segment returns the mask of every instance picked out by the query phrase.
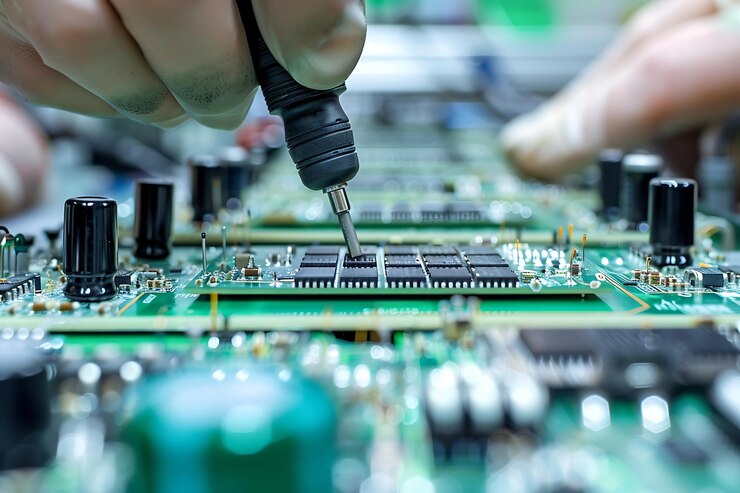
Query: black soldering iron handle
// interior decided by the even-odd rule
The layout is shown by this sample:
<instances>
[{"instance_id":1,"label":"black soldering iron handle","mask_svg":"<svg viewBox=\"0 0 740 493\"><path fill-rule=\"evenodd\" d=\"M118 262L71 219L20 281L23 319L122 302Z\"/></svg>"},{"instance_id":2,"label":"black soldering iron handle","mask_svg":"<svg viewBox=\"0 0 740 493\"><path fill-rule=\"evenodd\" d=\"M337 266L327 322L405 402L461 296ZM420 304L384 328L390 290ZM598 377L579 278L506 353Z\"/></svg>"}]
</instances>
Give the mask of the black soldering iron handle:
<instances>
[{"instance_id":1,"label":"black soldering iron handle","mask_svg":"<svg viewBox=\"0 0 740 493\"><path fill-rule=\"evenodd\" d=\"M238 0L237 4L247 37L255 72L270 112L281 117L285 127L287 147L305 186L313 190L326 190L345 183L354 177L359 169L359 161L356 152L353 134L349 120L339 102L339 97L346 89L344 83L330 90L314 90L299 84L277 61L268 48L260 32L255 16L251 0Z\"/></svg>"}]
</instances>

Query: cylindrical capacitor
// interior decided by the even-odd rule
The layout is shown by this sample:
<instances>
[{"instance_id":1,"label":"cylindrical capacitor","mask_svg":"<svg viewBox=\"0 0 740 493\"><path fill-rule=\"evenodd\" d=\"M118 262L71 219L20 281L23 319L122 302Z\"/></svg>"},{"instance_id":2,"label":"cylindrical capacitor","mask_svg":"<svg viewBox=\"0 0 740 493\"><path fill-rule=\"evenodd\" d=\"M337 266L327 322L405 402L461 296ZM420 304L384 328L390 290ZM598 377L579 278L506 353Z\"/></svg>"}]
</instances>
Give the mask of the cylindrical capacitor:
<instances>
[{"instance_id":1,"label":"cylindrical capacitor","mask_svg":"<svg viewBox=\"0 0 740 493\"><path fill-rule=\"evenodd\" d=\"M99 301L112 298L116 292L114 277L118 264L118 245L117 204L115 200L103 197L78 197L69 199L65 202L64 225L64 270L68 280L63 292L68 298L81 301Z\"/></svg>"},{"instance_id":2,"label":"cylindrical capacitor","mask_svg":"<svg viewBox=\"0 0 740 493\"><path fill-rule=\"evenodd\" d=\"M604 218L611 219L615 219L619 217L620 194L621 186L622 163L624 156L623 152L617 149L606 149L601 152L599 156L600 178L599 185L599 189L601 200L601 214Z\"/></svg>"},{"instance_id":3,"label":"cylindrical capacitor","mask_svg":"<svg viewBox=\"0 0 740 493\"><path fill-rule=\"evenodd\" d=\"M252 182L253 174L253 167L250 161L250 156L249 151L239 146L233 146L225 149L219 156L219 161L221 168L221 206L228 209L234 209L234 204L241 204L242 200L242 195L247 186Z\"/></svg>"},{"instance_id":4,"label":"cylindrical capacitor","mask_svg":"<svg viewBox=\"0 0 740 493\"><path fill-rule=\"evenodd\" d=\"M645 225L648 218L648 196L650 180L657 177L663 165L662 157L654 154L634 153L625 156L622 165L622 175L620 199L620 209L621 217L629 223L631 227L646 231Z\"/></svg>"},{"instance_id":5,"label":"cylindrical capacitor","mask_svg":"<svg viewBox=\"0 0 740 493\"><path fill-rule=\"evenodd\" d=\"M193 211L193 220L197 222L208 222L214 220L221 206L221 171L218 160L214 156L206 154L200 154L191 157L188 162L191 172L191 203Z\"/></svg>"},{"instance_id":6,"label":"cylindrical capacitor","mask_svg":"<svg viewBox=\"0 0 740 493\"><path fill-rule=\"evenodd\" d=\"M174 184L169 180L151 179L143 179L136 182L136 196L134 234L134 256L145 259L163 259L169 256L171 248L171 242L173 219Z\"/></svg>"},{"instance_id":7,"label":"cylindrical capacitor","mask_svg":"<svg viewBox=\"0 0 740 493\"><path fill-rule=\"evenodd\" d=\"M24 344L12 341L0 342L0 471L16 469L37 468L43 467L53 458L55 449L51 424L51 397L45 362L39 351Z\"/></svg>"},{"instance_id":8,"label":"cylindrical capacitor","mask_svg":"<svg viewBox=\"0 0 740 493\"><path fill-rule=\"evenodd\" d=\"M120 441L130 447L132 463L126 491L130 493L158 493L186 491L190 493L259 492L332 492L332 469L335 463L336 417L333 403L320 386L295 374L285 379L266 366L250 368L167 372L159 377L149 378L135 389L135 397L120 430ZM221 380L220 373L227 375Z\"/></svg>"},{"instance_id":9,"label":"cylindrical capacitor","mask_svg":"<svg viewBox=\"0 0 740 493\"><path fill-rule=\"evenodd\" d=\"M690 248L694 245L695 225L695 218L697 199L697 188L695 180L679 178L656 178L650 181L649 206L650 244L652 248L654 263L659 266L672 265L684 267L691 263Z\"/></svg>"}]
</instances>

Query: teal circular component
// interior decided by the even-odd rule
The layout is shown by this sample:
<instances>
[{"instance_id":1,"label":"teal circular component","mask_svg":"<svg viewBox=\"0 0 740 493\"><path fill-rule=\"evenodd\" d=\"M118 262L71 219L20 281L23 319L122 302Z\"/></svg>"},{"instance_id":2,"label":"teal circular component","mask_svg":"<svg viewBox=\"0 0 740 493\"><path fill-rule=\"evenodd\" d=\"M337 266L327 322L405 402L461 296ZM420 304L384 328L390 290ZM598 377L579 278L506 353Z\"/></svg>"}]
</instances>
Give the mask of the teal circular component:
<instances>
[{"instance_id":1,"label":"teal circular component","mask_svg":"<svg viewBox=\"0 0 740 493\"><path fill-rule=\"evenodd\" d=\"M336 418L332 402L321 387L284 369L256 367L231 369L193 370L155 377L145 381L129 393L120 439L132 452L133 466L126 491L133 493L238 493L265 492L275 493L304 492L326 493L332 491L331 473L335 457L334 451Z\"/></svg>"}]
</instances>

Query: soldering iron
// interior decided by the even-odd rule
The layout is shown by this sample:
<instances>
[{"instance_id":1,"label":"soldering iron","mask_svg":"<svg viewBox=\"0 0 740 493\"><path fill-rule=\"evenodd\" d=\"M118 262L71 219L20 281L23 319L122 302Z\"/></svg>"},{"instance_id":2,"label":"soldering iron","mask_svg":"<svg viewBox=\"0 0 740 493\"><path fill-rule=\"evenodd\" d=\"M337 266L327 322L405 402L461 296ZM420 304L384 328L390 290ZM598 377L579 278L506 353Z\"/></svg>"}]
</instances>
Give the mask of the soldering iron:
<instances>
[{"instance_id":1,"label":"soldering iron","mask_svg":"<svg viewBox=\"0 0 740 493\"><path fill-rule=\"evenodd\" d=\"M328 90L310 89L298 83L278 62L267 47L257 24L251 0L242 0L237 3L245 30L257 79L262 90L270 113L281 117L284 123L287 147L304 185L311 190L321 190L328 196L333 212L338 218L349 254L353 258L361 256L361 248L350 213L350 204L346 190L347 182L357 174L359 166L351 124L339 101L339 95L346 91L345 83Z\"/></svg>"}]
</instances>

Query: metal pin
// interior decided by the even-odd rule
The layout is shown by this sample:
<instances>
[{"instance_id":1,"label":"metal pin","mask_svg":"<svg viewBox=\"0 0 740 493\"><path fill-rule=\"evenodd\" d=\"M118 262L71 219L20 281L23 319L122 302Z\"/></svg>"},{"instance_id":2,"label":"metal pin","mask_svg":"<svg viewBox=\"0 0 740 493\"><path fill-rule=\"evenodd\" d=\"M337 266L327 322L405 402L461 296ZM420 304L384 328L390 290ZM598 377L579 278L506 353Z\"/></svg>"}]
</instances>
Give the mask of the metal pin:
<instances>
[{"instance_id":1,"label":"metal pin","mask_svg":"<svg viewBox=\"0 0 740 493\"><path fill-rule=\"evenodd\" d=\"M251 251L251 209L247 207L246 212L247 221L246 226L246 247L247 251Z\"/></svg>"},{"instance_id":2,"label":"metal pin","mask_svg":"<svg viewBox=\"0 0 740 493\"><path fill-rule=\"evenodd\" d=\"M5 262L5 248L7 240L7 236L3 235L2 239L0 241L0 277L6 277L4 276Z\"/></svg>"},{"instance_id":3,"label":"metal pin","mask_svg":"<svg viewBox=\"0 0 740 493\"><path fill-rule=\"evenodd\" d=\"M585 270L585 263L586 259L585 252L585 248L587 240L587 235L585 234L583 234L582 239L582 258L584 270Z\"/></svg>"},{"instance_id":4,"label":"metal pin","mask_svg":"<svg viewBox=\"0 0 740 493\"><path fill-rule=\"evenodd\" d=\"M226 226L222 226L221 233L222 231L222 256L224 268L225 270L227 259L227 228Z\"/></svg>"},{"instance_id":5,"label":"metal pin","mask_svg":"<svg viewBox=\"0 0 740 493\"><path fill-rule=\"evenodd\" d=\"M559 226L558 231L558 249L561 250L562 250L563 240L563 227L561 226Z\"/></svg>"},{"instance_id":6,"label":"metal pin","mask_svg":"<svg viewBox=\"0 0 740 493\"><path fill-rule=\"evenodd\" d=\"M201 238L202 257L203 271L203 275L206 275L207 271L207 265L206 244L206 233L202 231Z\"/></svg>"}]
</instances>

